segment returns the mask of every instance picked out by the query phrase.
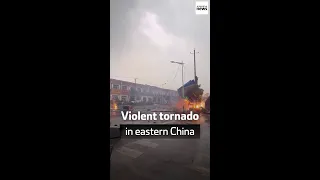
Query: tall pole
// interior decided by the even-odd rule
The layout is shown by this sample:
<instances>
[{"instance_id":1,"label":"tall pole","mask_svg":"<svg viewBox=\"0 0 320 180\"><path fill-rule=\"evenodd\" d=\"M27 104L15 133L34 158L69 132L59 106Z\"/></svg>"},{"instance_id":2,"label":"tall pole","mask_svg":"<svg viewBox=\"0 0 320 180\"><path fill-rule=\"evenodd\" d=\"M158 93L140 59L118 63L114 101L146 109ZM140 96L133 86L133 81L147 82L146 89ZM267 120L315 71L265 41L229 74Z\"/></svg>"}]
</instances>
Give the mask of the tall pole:
<instances>
[{"instance_id":1,"label":"tall pole","mask_svg":"<svg viewBox=\"0 0 320 180\"><path fill-rule=\"evenodd\" d=\"M196 79L196 67L195 54L195 48L194 50L194 54L193 52L194 58L194 73L195 81L198 81ZM198 82L196 82L196 83L197 83Z\"/></svg>"},{"instance_id":2,"label":"tall pole","mask_svg":"<svg viewBox=\"0 0 320 180\"><path fill-rule=\"evenodd\" d=\"M199 52L195 52L195 47L193 53L190 53L192 52L189 53L194 55L194 78L197 85L198 83L198 79L196 75L196 62L195 58L196 60L195 55L196 53L200 53Z\"/></svg>"},{"instance_id":3,"label":"tall pole","mask_svg":"<svg viewBox=\"0 0 320 180\"><path fill-rule=\"evenodd\" d=\"M185 111L184 102L185 104L184 97L184 79L183 74L184 76L183 71L184 65L182 60L181 66L182 64L182 90L183 104L183 114Z\"/></svg>"},{"instance_id":4,"label":"tall pole","mask_svg":"<svg viewBox=\"0 0 320 180\"><path fill-rule=\"evenodd\" d=\"M183 74L184 76L183 72L183 70L184 66L183 61L182 62L182 96L184 99L184 79Z\"/></svg>"}]
</instances>

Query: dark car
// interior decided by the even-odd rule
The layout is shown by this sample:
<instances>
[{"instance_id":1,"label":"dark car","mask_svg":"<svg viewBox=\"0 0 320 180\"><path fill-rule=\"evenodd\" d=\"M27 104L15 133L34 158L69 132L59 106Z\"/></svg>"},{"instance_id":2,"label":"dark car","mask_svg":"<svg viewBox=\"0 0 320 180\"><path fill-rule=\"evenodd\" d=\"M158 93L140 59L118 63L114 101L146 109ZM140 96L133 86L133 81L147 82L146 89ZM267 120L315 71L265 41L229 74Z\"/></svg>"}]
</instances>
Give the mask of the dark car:
<instances>
[{"instance_id":1,"label":"dark car","mask_svg":"<svg viewBox=\"0 0 320 180\"><path fill-rule=\"evenodd\" d=\"M121 105L120 108L121 111L132 111L133 109L134 108L130 105Z\"/></svg>"}]
</instances>

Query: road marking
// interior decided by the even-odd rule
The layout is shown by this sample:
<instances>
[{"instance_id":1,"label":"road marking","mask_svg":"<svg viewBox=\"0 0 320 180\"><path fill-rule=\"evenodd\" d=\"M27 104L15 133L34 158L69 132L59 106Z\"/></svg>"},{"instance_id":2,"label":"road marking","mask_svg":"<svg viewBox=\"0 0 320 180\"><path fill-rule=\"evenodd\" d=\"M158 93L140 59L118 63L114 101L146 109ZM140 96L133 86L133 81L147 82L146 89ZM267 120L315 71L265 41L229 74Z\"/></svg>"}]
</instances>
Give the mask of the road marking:
<instances>
[{"instance_id":1,"label":"road marking","mask_svg":"<svg viewBox=\"0 0 320 180\"><path fill-rule=\"evenodd\" d=\"M140 140L133 142L133 143L148 147L153 148L155 148L159 145L156 143L154 143L148 140Z\"/></svg>"},{"instance_id":2,"label":"road marking","mask_svg":"<svg viewBox=\"0 0 320 180\"><path fill-rule=\"evenodd\" d=\"M124 155L134 158L136 158L143 154L144 153L133 149L131 149L126 147L122 147L116 150L116 151Z\"/></svg>"}]
</instances>

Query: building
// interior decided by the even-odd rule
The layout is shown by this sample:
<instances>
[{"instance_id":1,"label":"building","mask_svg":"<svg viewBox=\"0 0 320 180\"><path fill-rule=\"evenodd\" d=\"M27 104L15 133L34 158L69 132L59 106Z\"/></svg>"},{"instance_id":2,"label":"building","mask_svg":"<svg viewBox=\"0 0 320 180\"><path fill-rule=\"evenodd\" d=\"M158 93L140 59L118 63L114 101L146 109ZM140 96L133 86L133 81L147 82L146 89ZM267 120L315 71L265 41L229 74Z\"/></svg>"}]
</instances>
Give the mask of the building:
<instances>
[{"instance_id":1,"label":"building","mask_svg":"<svg viewBox=\"0 0 320 180\"><path fill-rule=\"evenodd\" d=\"M149 102L161 104L167 104L177 100L178 99L178 95L177 91L166 89L161 88L153 86L140 84L136 84L131 82L113 79L110 79L110 99L113 100L118 100L126 102L132 101L139 102Z\"/></svg>"}]
</instances>

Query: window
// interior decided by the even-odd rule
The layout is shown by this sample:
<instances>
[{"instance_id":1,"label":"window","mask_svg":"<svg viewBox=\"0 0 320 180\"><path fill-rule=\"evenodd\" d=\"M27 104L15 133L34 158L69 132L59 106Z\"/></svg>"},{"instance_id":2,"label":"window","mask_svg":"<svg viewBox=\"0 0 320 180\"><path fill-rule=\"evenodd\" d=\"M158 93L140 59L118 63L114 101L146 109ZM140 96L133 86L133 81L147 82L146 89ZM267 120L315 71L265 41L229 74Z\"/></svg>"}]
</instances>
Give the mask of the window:
<instances>
[{"instance_id":1,"label":"window","mask_svg":"<svg viewBox=\"0 0 320 180\"><path fill-rule=\"evenodd\" d=\"M121 100L123 101L127 101L127 96L121 96Z\"/></svg>"},{"instance_id":2,"label":"window","mask_svg":"<svg viewBox=\"0 0 320 180\"><path fill-rule=\"evenodd\" d=\"M127 86L122 86L122 90L127 90Z\"/></svg>"},{"instance_id":3,"label":"window","mask_svg":"<svg viewBox=\"0 0 320 180\"><path fill-rule=\"evenodd\" d=\"M143 102L146 102L147 100L147 98L145 97L143 97Z\"/></svg>"},{"instance_id":4,"label":"window","mask_svg":"<svg viewBox=\"0 0 320 180\"><path fill-rule=\"evenodd\" d=\"M118 85L113 84L113 89L120 89L120 86Z\"/></svg>"},{"instance_id":5,"label":"window","mask_svg":"<svg viewBox=\"0 0 320 180\"><path fill-rule=\"evenodd\" d=\"M112 100L119 100L119 99L118 95L112 95Z\"/></svg>"}]
</instances>

